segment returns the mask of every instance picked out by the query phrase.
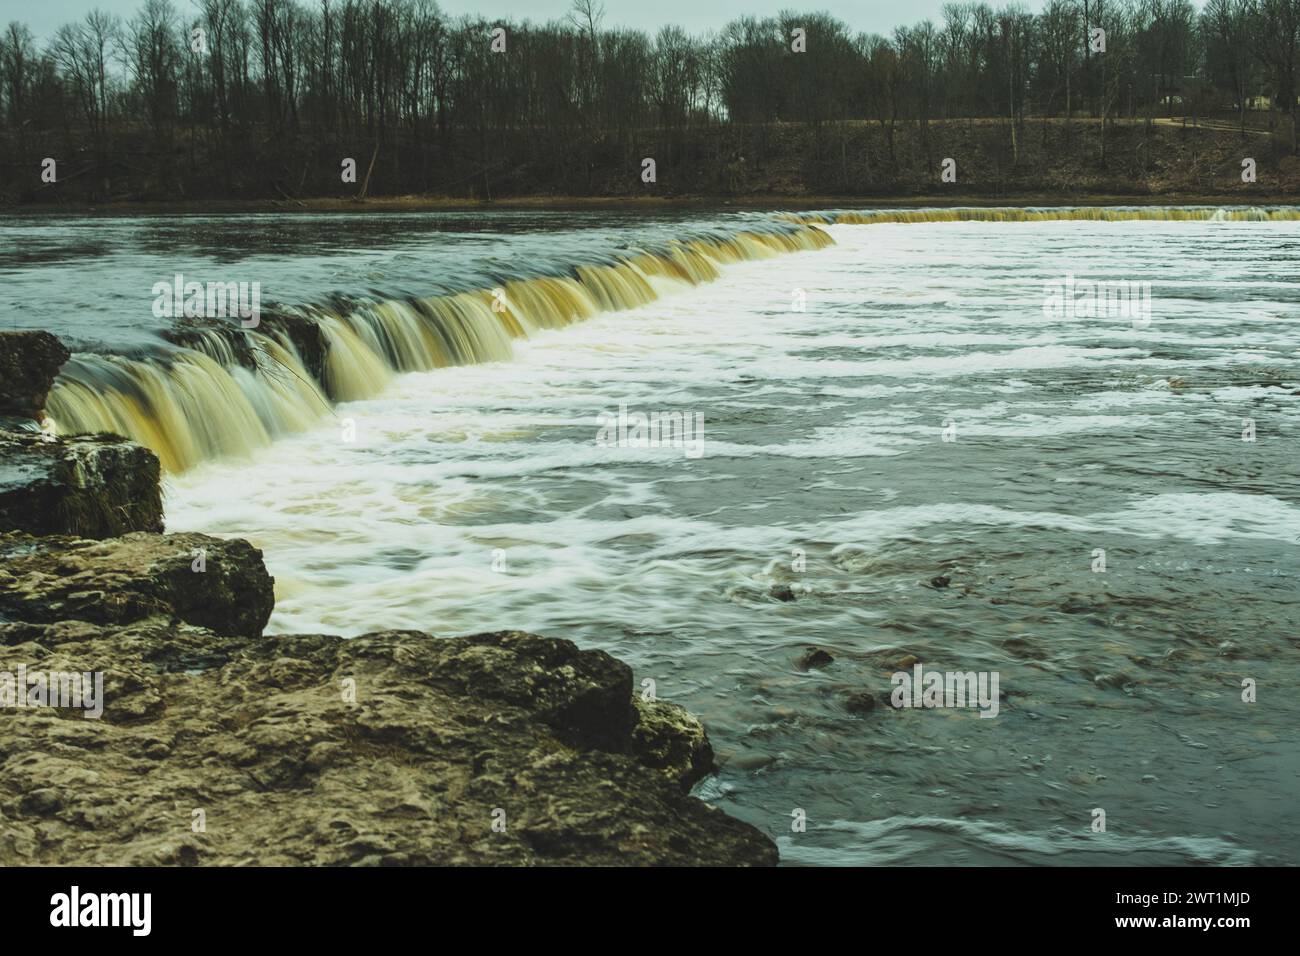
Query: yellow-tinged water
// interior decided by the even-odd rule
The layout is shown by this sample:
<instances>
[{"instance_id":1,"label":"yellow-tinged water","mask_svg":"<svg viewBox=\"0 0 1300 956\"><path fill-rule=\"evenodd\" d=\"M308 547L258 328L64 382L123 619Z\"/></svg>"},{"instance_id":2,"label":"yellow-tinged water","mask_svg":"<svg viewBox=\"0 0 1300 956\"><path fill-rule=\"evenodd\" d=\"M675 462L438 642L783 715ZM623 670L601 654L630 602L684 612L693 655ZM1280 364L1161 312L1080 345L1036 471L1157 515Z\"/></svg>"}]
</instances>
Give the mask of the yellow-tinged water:
<instances>
[{"instance_id":1,"label":"yellow-tinged water","mask_svg":"<svg viewBox=\"0 0 1300 956\"><path fill-rule=\"evenodd\" d=\"M638 250L605 262L575 263L568 274L506 280L501 286L439 296L367 303L342 311L318 305L294 310L319 325L327 346L321 381L316 381L286 336L273 329L206 334L195 346L157 358L81 355L60 374L45 409L61 434L110 430L153 448L166 471L176 473L215 457L246 455L283 434L304 430L335 403L377 396L397 373L509 360L514 340L588 319L597 314L647 305L673 285L696 285L718 279L721 266L833 245L834 240L819 226L959 222L1300 221L1300 208L1146 207L968 208L843 211L785 214L782 228L676 240L654 251ZM254 368L241 367L228 336L243 334L257 362Z\"/></svg>"},{"instance_id":2,"label":"yellow-tinged water","mask_svg":"<svg viewBox=\"0 0 1300 956\"><path fill-rule=\"evenodd\" d=\"M78 357L58 376L45 410L60 434L108 431L124 435L153 449L167 472L178 473L211 458L246 455L282 434L304 430L335 402L370 398L385 388L396 373L509 360L513 339L526 338L543 329L557 329L600 313L644 306L659 297L659 289L709 282L719 277L719 266L830 246L834 240L815 225L799 223L768 232L755 231L674 241L658 251L640 251L601 263L575 263L570 274L508 280L501 287L423 298L372 302L343 311L317 306L294 310L319 325L327 348L319 383L289 340L277 329L211 331L201 335L193 348L183 348L156 359L93 354ZM243 335L254 366L241 365L229 337Z\"/></svg>"}]
</instances>

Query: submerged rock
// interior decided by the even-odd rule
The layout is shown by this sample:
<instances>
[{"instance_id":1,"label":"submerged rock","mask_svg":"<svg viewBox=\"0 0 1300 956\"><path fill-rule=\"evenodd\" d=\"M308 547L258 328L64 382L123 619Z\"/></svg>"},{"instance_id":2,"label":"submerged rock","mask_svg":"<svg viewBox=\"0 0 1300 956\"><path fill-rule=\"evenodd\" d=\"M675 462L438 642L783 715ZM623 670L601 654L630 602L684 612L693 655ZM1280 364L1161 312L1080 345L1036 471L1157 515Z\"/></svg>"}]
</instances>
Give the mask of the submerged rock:
<instances>
[{"instance_id":1,"label":"submerged rock","mask_svg":"<svg viewBox=\"0 0 1300 956\"><path fill-rule=\"evenodd\" d=\"M796 600L796 596L793 590L789 584L781 583L771 585L769 593L778 600L784 602L792 602Z\"/></svg>"},{"instance_id":2,"label":"submerged rock","mask_svg":"<svg viewBox=\"0 0 1300 956\"><path fill-rule=\"evenodd\" d=\"M36 432L0 432L0 531L21 531L37 534L68 534L86 538L103 538L135 531L162 531L163 525L159 460L151 451L122 437L105 435L58 439Z\"/></svg>"},{"instance_id":3,"label":"submerged rock","mask_svg":"<svg viewBox=\"0 0 1300 956\"><path fill-rule=\"evenodd\" d=\"M104 625L121 625L153 619L201 626L222 634L259 636L274 607L273 580L266 571L259 551L241 539L227 541L199 534L159 534L135 533L101 542L65 536L34 537L20 533L0 534L0 620L40 623L63 621L81 621Z\"/></svg>"},{"instance_id":4,"label":"submerged rock","mask_svg":"<svg viewBox=\"0 0 1300 956\"><path fill-rule=\"evenodd\" d=\"M0 331L0 417L35 420L40 416L50 388L60 368L70 358L70 353L55 335L43 331Z\"/></svg>"},{"instance_id":5,"label":"submerged rock","mask_svg":"<svg viewBox=\"0 0 1300 956\"><path fill-rule=\"evenodd\" d=\"M102 719L84 719L78 711L31 707L0 712L0 748L7 772L0 776L0 864L52 864L74 859L90 864L332 865L667 864L763 865L776 863L776 848L764 834L688 795L681 785L707 744L700 726L671 705L633 706L630 669L602 652L580 650L570 642L511 632L445 639L410 631L382 632L349 639L318 635L224 636L192 626L146 622L119 628L65 621L52 624L0 624L0 670L105 672Z\"/></svg>"},{"instance_id":6,"label":"submerged rock","mask_svg":"<svg viewBox=\"0 0 1300 956\"><path fill-rule=\"evenodd\" d=\"M822 669L833 663L835 659L829 652L817 647L808 647L800 657L797 665L801 670Z\"/></svg>"},{"instance_id":7,"label":"submerged rock","mask_svg":"<svg viewBox=\"0 0 1300 956\"><path fill-rule=\"evenodd\" d=\"M844 700L845 709L852 713L868 713L874 711L877 705L877 699L872 693L865 691L853 691L845 695Z\"/></svg>"},{"instance_id":8,"label":"submerged rock","mask_svg":"<svg viewBox=\"0 0 1300 956\"><path fill-rule=\"evenodd\" d=\"M241 326L217 319L188 317L180 320L173 327L160 331L161 337L172 344L202 352L225 366L237 365L252 370L259 366L249 334Z\"/></svg>"},{"instance_id":9,"label":"submerged rock","mask_svg":"<svg viewBox=\"0 0 1300 956\"><path fill-rule=\"evenodd\" d=\"M328 362L329 348L328 340L319 324L306 317L289 312L280 312L263 316L263 332L281 332L297 352L303 366L321 388L325 389L328 376L325 371Z\"/></svg>"},{"instance_id":10,"label":"submerged rock","mask_svg":"<svg viewBox=\"0 0 1300 956\"><path fill-rule=\"evenodd\" d=\"M201 318L185 318L160 333L163 339L173 344L204 353L225 367L239 366L251 370L272 370L276 360L260 344L266 336L277 338L297 352L304 368L323 390L326 379L325 371L329 349L328 340L319 324L311 319L292 312L263 310L255 333L239 324L224 320Z\"/></svg>"}]
</instances>

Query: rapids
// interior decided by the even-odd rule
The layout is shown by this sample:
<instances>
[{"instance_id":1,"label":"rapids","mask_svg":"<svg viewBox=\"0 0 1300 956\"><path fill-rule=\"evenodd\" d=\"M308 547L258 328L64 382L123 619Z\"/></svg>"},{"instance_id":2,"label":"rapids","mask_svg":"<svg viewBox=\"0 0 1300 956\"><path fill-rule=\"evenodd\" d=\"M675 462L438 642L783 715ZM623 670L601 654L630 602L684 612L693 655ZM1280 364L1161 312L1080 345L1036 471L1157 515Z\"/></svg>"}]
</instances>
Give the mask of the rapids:
<instances>
[{"instance_id":1,"label":"rapids","mask_svg":"<svg viewBox=\"0 0 1300 956\"><path fill-rule=\"evenodd\" d=\"M244 537L263 549L278 586L274 633L420 628L445 635L519 627L607 650L706 722L721 764L699 793L776 837L786 863L1247 864L1300 862L1300 591L1300 359L1300 230L1296 209L829 210L791 216L718 213L651 221L483 216L463 230L433 229L434 216L360 225L350 217L315 217L234 254L177 236L166 268L148 241L95 254L79 222L31 229L29 263L18 250L0 258L20 322L69 326L84 344L50 404L60 428L109 427L135 434L165 457L168 528ZM205 328L182 346L149 343L125 301L147 314L151 281L206 271L258 279L280 305L251 336ZM997 717L973 708L889 707L892 675L923 672L997 675ZM1077 310L1044 311L1044 293L1066 277L1151 284L1150 321ZM702 451L600 439L602 423L638 415L702 422ZM62 285L33 295L47 270L100 286L76 314L45 304L74 298ZM324 355L303 354L304 328L321 330ZM150 235L138 220L105 228Z\"/></svg>"}]
</instances>

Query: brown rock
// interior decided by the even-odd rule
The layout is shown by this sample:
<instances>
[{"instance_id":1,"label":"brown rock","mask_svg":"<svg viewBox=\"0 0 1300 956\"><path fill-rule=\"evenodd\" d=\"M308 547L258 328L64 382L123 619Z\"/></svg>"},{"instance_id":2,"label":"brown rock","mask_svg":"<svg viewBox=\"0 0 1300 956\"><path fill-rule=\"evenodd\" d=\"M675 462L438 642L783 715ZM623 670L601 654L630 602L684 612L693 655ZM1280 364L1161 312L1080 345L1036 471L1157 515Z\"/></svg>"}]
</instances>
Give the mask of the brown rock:
<instances>
[{"instance_id":1,"label":"brown rock","mask_svg":"<svg viewBox=\"0 0 1300 956\"><path fill-rule=\"evenodd\" d=\"M382 632L349 639L317 635L224 636L198 628L150 621L121 627L78 624L0 624L0 670L105 671L103 717L86 720L76 711L34 707L0 712L0 812L0 864L53 864L73 858L94 865L449 865L639 865L656 864L771 865L777 849L764 834L684 793L682 772L699 766L703 728L673 705L632 705L629 669L602 652L516 632L441 639L417 632Z\"/></svg>"},{"instance_id":2,"label":"brown rock","mask_svg":"<svg viewBox=\"0 0 1300 956\"><path fill-rule=\"evenodd\" d=\"M820 648L809 646L801 656L797 664L800 670L822 669L834 662L835 658L828 652Z\"/></svg>"},{"instance_id":3,"label":"brown rock","mask_svg":"<svg viewBox=\"0 0 1300 956\"><path fill-rule=\"evenodd\" d=\"M633 700L639 718L632 732L632 752L642 764L660 771L686 791L713 770L713 750L702 723L693 715L680 706L664 700L647 700L638 696Z\"/></svg>"},{"instance_id":4,"label":"brown rock","mask_svg":"<svg viewBox=\"0 0 1300 956\"><path fill-rule=\"evenodd\" d=\"M793 590L789 584L779 583L771 585L770 594L776 599L783 602L792 602L796 600L796 596Z\"/></svg>"},{"instance_id":5,"label":"brown rock","mask_svg":"<svg viewBox=\"0 0 1300 956\"><path fill-rule=\"evenodd\" d=\"M150 450L118 436L104 435L54 439L38 432L0 432L0 531L22 531L34 534L67 534L87 538L103 538L135 531L163 531L159 460Z\"/></svg>"},{"instance_id":6,"label":"brown rock","mask_svg":"<svg viewBox=\"0 0 1300 956\"><path fill-rule=\"evenodd\" d=\"M153 619L194 624L223 634L259 636L274 606L273 581L266 571L259 551L241 539L228 541L198 534L163 535L136 533L100 542L64 536L33 537L21 533L0 534L0 619L30 623L85 622L104 625L121 625ZM201 555L203 570L194 570Z\"/></svg>"},{"instance_id":7,"label":"brown rock","mask_svg":"<svg viewBox=\"0 0 1300 956\"><path fill-rule=\"evenodd\" d=\"M22 419L37 419L40 415L50 388L57 373L71 355L55 335L43 331L0 331L0 417L14 417Z\"/></svg>"},{"instance_id":8,"label":"brown rock","mask_svg":"<svg viewBox=\"0 0 1300 956\"><path fill-rule=\"evenodd\" d=\"M845 709L852 713L867 713L873 711L877 705L877 700L873 695L865 691L848 693L844 700Z\"/></svg>"}]
</instances>

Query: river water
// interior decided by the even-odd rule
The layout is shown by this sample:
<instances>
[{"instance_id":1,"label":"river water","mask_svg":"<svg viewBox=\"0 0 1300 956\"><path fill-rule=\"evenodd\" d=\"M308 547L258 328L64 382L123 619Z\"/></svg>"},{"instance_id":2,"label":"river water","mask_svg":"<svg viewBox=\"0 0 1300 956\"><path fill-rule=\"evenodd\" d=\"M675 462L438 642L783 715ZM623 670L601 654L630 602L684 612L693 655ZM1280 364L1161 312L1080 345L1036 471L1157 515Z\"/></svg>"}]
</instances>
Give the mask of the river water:
<instances>
[{"instance_id":1,"label":"river water","mask_svg":"<svg viewBox=\"0 0 1300 956\"><path fill-rule=\"evenodd\" d=\"M1288 221L1078 221L826 224L834 246L721 266L719 278L693 286L657 280L655 301L516 339L507 360L396 375L379 390L245 455L205 461L166 480L168 528L244 537L261 547L278 585L271 634L413 628L448 635L512 628L563 637L627 660L641 683L703 718L721 766L696 792L777 838L785 864L1233 864L1300 863L1300 466L1300 224ZM250 264L282 298L334 289L445 290L687 229L735 230L761 216L669 217L650 222L588 214L582 217L393 217L370 225L313 216L238 254L220 240L248 222L206 220L203 242L177 231L173 253L143 240L95 253L91 220L42 234L42 260L2 262L7 295L33 304L23 324L55 328L83 343L144 341L143 289L177 269ZM892 708L893 674L973 671L999 680L996 718L973 707ZM1044 311L1047 289L1067 278L1150 283L1150 311L1139 316ZM620 406L627 415L676 412L702 427L687 444L610 443ZM53 308L37 277L53 266L79 313ZM108 222L123 235L149 233L148 221Z\"/></svg>"}]
</instances>

